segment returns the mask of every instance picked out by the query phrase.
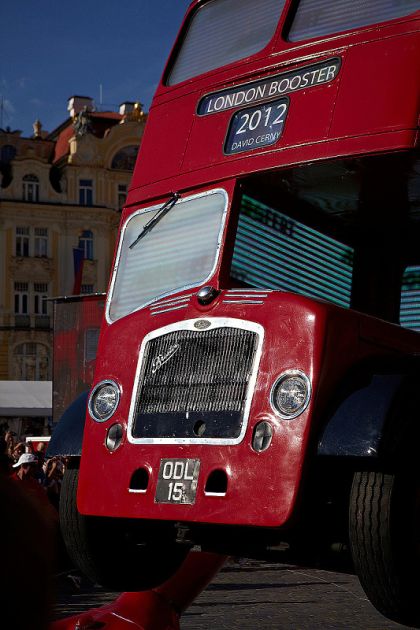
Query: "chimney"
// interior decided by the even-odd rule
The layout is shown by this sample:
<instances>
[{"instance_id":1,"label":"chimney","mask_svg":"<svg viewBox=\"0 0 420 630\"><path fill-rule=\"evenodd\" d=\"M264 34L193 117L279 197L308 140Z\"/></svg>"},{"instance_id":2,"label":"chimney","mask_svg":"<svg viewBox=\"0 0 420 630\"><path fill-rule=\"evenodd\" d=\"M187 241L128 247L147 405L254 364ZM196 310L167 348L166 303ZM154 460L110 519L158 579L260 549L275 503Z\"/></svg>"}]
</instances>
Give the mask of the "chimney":
<instances>
[{"instance_id":1,"label":"chimney","mask_svg":"<svg viewBox=\"0 0 420 630\"><path fill-rule=\"evenodd\" d=\"M119 112L122 117L121 123L128 122L132 122L136 121L138 122L142 121L145 117L143 110L143 105L138 101L136 102L124 102L120 104L119 108Z\"/></svg>"},{"instance_id":2,"label":"chimney","mask_svg":"<svg viewBox=\"0 0 420 630\"><path fill-rule=\"evenodd\" d=\"M119 107L119 111L120 115L125 116L126 116L133 111L135 104L135 102L130 102L126 101L126 102L121 103Z\"/></svg>"},{"instance_id":3,"label":"chimney","mask_svg":"<svg viewBox=\"0 0 420 630\"><path fill-rule=\"evenodd\" d=\"M93 101L92 97L80 96L75 95L68 99L68 104L67 109L70 113L70 117L73 119L86 107L88 112L94 110Z\"/></svg>"}]
</instances>

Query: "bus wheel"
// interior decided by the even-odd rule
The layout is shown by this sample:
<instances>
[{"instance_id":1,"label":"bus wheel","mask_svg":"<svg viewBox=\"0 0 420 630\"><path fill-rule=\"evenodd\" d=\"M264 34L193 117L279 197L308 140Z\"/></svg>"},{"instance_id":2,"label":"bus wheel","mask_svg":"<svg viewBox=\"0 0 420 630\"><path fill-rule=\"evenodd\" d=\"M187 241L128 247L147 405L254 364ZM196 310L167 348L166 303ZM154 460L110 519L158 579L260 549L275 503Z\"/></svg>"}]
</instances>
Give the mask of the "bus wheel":
<instances>
[{"instance_id":1,"label":"bus wheel","mask_svg":"<svg viewBox=\"0 0 420 630\"><path fill-rule=\"evenodd\" d=\"M112 590L121 591L134 591L147 590L161 584L172 576L182 564L190 550L187 546L177 544L174 539L174 534L167 524L129 519L107 518L84 516L78 512L76 504L78 477L78 469L67 469L62 484L60 499L60 526L69 556L76 566L92 581Z\"/></svg>"},{"instance_id":2,"label":"bus wheel","mask_svg":"<svg viewBox=\"0 0 420 630\"><path fill-rule=\"evenodd\" d=\"M350 498L350 517L349 524L350 544L354 565L364 591L377 610L389 618L412 627L420 628L420 608L418 604L418 595L420 591L419 561L420 557L420 484L418 478L407 472L400 471L394 474L387 474L380 472L358 472L354 475Z\"/></svg>"}]
</instances>

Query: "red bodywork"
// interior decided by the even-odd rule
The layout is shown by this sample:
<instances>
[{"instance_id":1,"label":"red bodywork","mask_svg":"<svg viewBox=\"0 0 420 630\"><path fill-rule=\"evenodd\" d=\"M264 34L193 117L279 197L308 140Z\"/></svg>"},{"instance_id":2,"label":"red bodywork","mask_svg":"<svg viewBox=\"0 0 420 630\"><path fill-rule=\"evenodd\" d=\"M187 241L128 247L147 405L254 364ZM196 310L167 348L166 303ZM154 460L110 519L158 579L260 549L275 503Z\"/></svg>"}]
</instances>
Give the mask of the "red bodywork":
<instances>
[{"instance_id":1,"label":"red bodywork","mask_svg":"<svg viewBox=\"0 0 420 630\"><path fill-rule=\"evenodd\" d=\"M157 198L171 190L186 190L212 181L320 159L397 150L415 146L417 141L419 109L419 88L416 80L420 73L420 20L418 11L413 16L386 24L362 29L357 33L337 35L324 38L322 42L306 42L299 45L281 40L282 23L271 45L259 54L170 88L161 83L154 98L132 181L128 205L138 204L147 198ZM196 115L197 105L203 96L231 86L243 84L336 57L343 59L341 69L336 79L330 83L289 93L290 105L283 135L276 146L237 155L224 155L223 148L232 109L208 116Z\"/></svg>"},{"instance_id":2,"label":"red bodywork","mask_svg":"<svg viewBox=\"0 0 420 630\"><path fill-rule=\"evenodd\" d=\"M316 430L313 408L318 418L340 380L352 366L369 357L406 355L408 350L420 352L420 339L417 333L356 313L294 295L272 292L261 306L223 305L224 291L208 310L197 304L196 298L192 298L189 307L183 311L184 319L227 317L249 320L262 324L266 333L246 434L241 443L233 446L185 445L166 444L158 445L133 444L127 441L113 454L103 448L106 432L111 423L120 422L126 429L141 340L149 332L174 322L176 314L168 313L152 318L147 308L118 321L103 331L96 366L97 381L106 376L121 384L123 393L119 407L110 421L101 424L93 423L89 416L83 449L90 457L82 457L80 473L82 479L95 480L79 485L78 504L81 513L104 516L180 520L198 520L209 523L225 523L242 525L277 526L284 524L291 515L298 490L310 432ZM195 505L178 505L156 504L154 500L160 459L175 458L199 458L201 466ZM279 374L286 370L300 368L312 378L313 397L306 411L293 420L287 421L279 419L270 407L269 391ZM262 453L257 453L250 447L254 427L260 420L269 420L275 431L271 447ZM205 496L204 489L209 474L216 469L226 470L228 480L226 497ZM147 492L143 494L131 494L128 490L132 473L141 466L147 468L150 476ZM121 343L131 348L132 352L121 352Z\"/></svg>"},{"instance_id":3,"label":"red bodywork","mask_svg":"<svg viewBox=\"0 0 420 630\"><path fill-rule=\"evenodd\" d=\"M201 306L193 295L186 309L152 316L147 306L112 323L103 322L93 384L109 378L121 385L122 396L117 410L111 420L98 424L87 415L77 503L81 514L275 527L285 524L293 512L311 436L319 436L323 412L335 388L350 368L368 358L400 357L420 351L419 335L371 317L306 298L276 291L269 293L261 305L229 304L222 300L230 285L223 265L232 243L225 237L213 277L205 282L223 291L209 307ZM138 208L164 203L172 190L186 194L223 187L229 195L229 212L233 212L232 201L244 176L321 159L409 150L417 147L418 135L420 54L419 13L388 23L297 45L280 39L287 5L274 39L260 54L171 87L159 85L150 113L122 223ZM203 318L207 319L228 317L255 322L264 327L264 342L245 435L238 445L179 444L133 444L124 436L122 445L112 454L103 446L108 427L117 421L126 429L140 349L144 335L175 322ZM289 94L290 104L283 135L275 146L236 155L224 155L223 148L232 110L201 117L195 113L200 99L209 93L332 58L340 57L343 63L335 81ZM155 503L156 482L161 458L197 458L201 463L196 502L192 505ZM278 375L289 368L303 370L312 380L312 396L308 408L292 421L281 420L270 407L270 390ZM264 418L275 428L271 447L260 454L251 448L253 429ZM207 496L203 490L209 474L217 468L226 471L228 483L226 496ZM149 471L148 491L140 494L127 491L133 472L141 466ZM199 287L184 294L196 293Z\"/></svg>"}]
</instances>

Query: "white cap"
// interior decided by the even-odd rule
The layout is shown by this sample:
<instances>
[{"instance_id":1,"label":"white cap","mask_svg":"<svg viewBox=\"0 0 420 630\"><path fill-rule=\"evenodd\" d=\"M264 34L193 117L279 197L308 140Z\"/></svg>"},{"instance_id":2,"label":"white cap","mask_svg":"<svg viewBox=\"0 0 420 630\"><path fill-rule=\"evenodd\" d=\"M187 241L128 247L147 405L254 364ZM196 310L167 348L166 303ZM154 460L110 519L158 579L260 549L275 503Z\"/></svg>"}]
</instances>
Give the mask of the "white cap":
<instances>
[{"instance_id":1,"label":"white cap","mask_svg":"<svg viewBox=\"0 0 420 630\"><path fill-rule=\"evenodd\" d=\"M20 457L17 463L13 465L13 468L17 468L25 464L33 464L38 462L38 460L36 456L31 453L23 453Z\"/></svg>"}]
</instances>

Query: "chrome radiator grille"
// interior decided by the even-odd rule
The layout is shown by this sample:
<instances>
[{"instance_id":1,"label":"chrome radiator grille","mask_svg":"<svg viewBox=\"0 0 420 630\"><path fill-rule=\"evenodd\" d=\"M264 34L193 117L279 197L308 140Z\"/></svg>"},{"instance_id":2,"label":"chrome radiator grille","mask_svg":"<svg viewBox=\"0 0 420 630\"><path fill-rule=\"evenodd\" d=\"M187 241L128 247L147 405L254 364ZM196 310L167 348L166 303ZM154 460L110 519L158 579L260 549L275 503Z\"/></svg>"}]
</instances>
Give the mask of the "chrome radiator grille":
<instances>
[{"instance_id":1,"label":"chrome radiator grille","mask_svg":"<svg viewBox=\"0 0 420 630\"><path fill-rule=\"evenodd\" d=\"M173 438L182 437L193 438L238 437L241 428L248 384L252 372L258 339L256 332L232 327L221 327L203 331L178 330L150 340L145 348L138 392L133 432L134 438L151 437Z\"/></svg>"}]
</instances>

